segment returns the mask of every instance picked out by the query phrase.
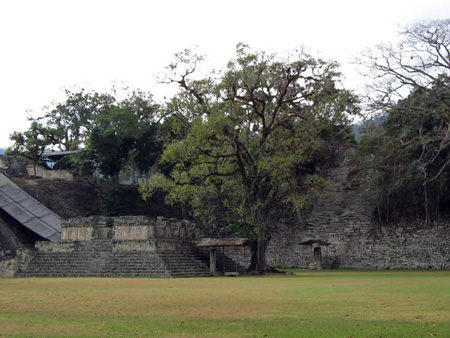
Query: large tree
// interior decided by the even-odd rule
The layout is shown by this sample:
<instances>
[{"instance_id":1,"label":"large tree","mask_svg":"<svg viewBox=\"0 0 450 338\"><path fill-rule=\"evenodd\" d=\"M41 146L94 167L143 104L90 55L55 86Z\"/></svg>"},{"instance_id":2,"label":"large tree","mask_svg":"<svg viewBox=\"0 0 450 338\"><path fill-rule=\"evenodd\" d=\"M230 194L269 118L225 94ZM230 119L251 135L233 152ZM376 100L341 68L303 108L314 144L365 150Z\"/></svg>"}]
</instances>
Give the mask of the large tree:
<instances>
[{"instance_id":1,"label":"large tree","mask_svg":"<svg viewBox=\"0 0 450 338\"><path fill-rule=\"evenodd\" d=\"M379 220L389 221L389 216L424 215L426 224L431 224L433 215L439 214L442 205L448 203L447 194L448 180L450 169L450 20L418 22L404 29L401 40L398 45L380 45L366 52L359 61L369 69L368 76L374 76L374 81L368 97L369 109L376 114L384 115L385 125L371 128L376 133L369 133L363 143L364 152L377 155L365 159L371 159L369 165L374 169L372 178L373 182L371 192L376 192L376 199Z\"/></svg>"},{"instance_id":2,"label":"large tree","mask_svg":"<svg viewBox=\"0 0 450 338\"><path fill-rule=\"evenodd\" d=\"M94 119L84 148L79 161L83 163L87 160L95 162L105 176L112 177L115 183L119 184L119 173L127 164L143 172L148 171L161 155L162 149L160 143L156 140L159 122L154 119L160 107L153 101L151 94L135 91L127 97L99 114Z\"/></svg>"},{"instance_id":3,"label":"large tree","mask_svg":"<svg viewBox=\"0 0 450 338\"><path fill-rule=\"evenodd\" d=\"M219 75L196 80L189 78L195 71L200 58L188 51L177 55L177 61L169 67L173 72L168 81L178 83L181 89L179 95L174 98L168 110L172 118L178 118L185 127L185 136L168 144L163 154L163 162L174 164L170 176L155 175L142 189L144 195L151 194L157 187L167 189L169 200L188 203L198 215L215 222L214 215L230 215L242 225L251 224L258 242L254 258L254 270L263 272L268 269L265 258L266 247L270 236L268 226L273 208L281 201L295 209L303 208L327 183L315 171L316 162L324 153L328 140L347 137L347 114L355 110L355 98L347 91L339 88L337 64L314 58L301 51L291 58L284 60L262 52L251 52L247 46L240 44L237 48L237 55Z\"/></svg>"},{"instance_id":4,"label":"large tree","mask_svg":"<svg viewBox=\"0 0 450 338\"><path fill-rule=\"evenodd\" d=\"M33 164L34 176L36 176L37 165L41 162L42 155L48 146L57 142L55 136L57 132L56 130L45 126L35 121L32 121L29 129L24 132L15 132L10 135L10 139L14 142L13 146L7 149L5 155L21 156L23 157Z\"/></svg>"},{"instance_id":5,"label":"large tree","mask_svg":"<svg viewBox=\"0 0 450 338\"><path fill-rule=\"evenodd\" d=\"M59 150L66 151L73 151L81 149L84 145L95 120L98 116L104 114L116 101L113 95L80 89L82 90L76 91L65 90L66 98L64 102L58 103L54 103L51 108L47 108L45 115L36 119L50 128L57 131L56 137Z\"/></svg>"}]
</instances>

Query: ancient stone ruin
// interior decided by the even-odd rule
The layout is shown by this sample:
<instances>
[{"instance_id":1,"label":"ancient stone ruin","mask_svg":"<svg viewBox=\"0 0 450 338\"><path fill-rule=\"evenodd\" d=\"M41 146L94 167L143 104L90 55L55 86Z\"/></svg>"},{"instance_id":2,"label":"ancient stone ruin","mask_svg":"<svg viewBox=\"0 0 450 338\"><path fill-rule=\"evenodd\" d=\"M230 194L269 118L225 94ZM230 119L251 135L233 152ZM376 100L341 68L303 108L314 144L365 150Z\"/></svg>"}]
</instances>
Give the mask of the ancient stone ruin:
<instances>
[{"instance_id":1,"label":"ancient stone ruin","mask_svg":"<svg viewBox=\"0 0 450 338\"><path fill-rule=\"evenodd\" d=\"M321 269L338 268L380 269L450 269L450 232L447 224L435 224L432 229L424 227L419 224L403 224L384 226L374 224L371 220L373 211L364 202L363 192L360 186L361 181L352 179L352 173L349 165L345 160L340 167L330 169L328 175L334 185L315 202L309 217L296 222L280 222L273 227L272 235L267 252L267 261L274 266Z\"/></svg>"},{"instance_id":2,"label":"ancient stone ruin","mask_svg":"<svg viewBox=\"0 0 450 338\"><path fill-rule=\"evenodd\" d=\"M16 276L21 277L47 276L120 277L191 277L210 276L210 253L204 248L196 248L195 243L201 240L201 231L194 223L184 220L180 220L161 217L155 218L140 216L126 217L93 217L72 219L62 224L62 240L58 242L38 241L27 262L23 263ZM231 258L224 250L214 263L215 268L213 272L225 273L230 271L245 272L243 257L236 256L234 251L229 251ZM233 260L240 258L240 262Z\"/></svg>"},{"instance_id":3,"label":"ancient stone ruin","mask_svg":"<svg viewBox=\"0 0 450 338\"><path fill-rule=\"evenodd\" d=\"M0 174L0 276L109 276L176 277L207 276L218 273L244 273L250 264L250 249L236 244L241 241L218 241L204 239L199 228L191 222L168 218L128 217L100 217L78 218L65 221L57 217ZM344 159L340 166L329 169L328 175L333 185L326 193L315 201L309 215L286 215L282 218L271 220L270 229L271 238L267 250L267 262L274 267L325 269L334 268L394 269L450 269L450 234L448 222L435 223L432 228L406 223L386 226L374 224L371 219L373 211L364 204L364 195L359 180L354 180L350 164Z\"/></svg>"}]
</instances>

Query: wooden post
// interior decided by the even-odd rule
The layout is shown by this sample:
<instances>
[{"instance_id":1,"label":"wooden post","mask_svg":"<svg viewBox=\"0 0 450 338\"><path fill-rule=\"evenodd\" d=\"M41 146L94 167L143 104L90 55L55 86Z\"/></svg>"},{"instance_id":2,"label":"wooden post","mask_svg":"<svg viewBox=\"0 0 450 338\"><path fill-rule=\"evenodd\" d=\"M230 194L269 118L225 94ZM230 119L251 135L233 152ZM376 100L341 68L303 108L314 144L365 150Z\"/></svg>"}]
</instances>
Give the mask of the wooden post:
<instances>
[{"instance_id":1,"label":"wooden post","mask_svg":"<svg viewBox=\"0 0 450 338\"><path fill-rule=\"evenodd\" d=\"M211 248L210 251L210 272L214 274L216 273L216 258L217 260L216 250L215 248Z\"/></svg>"},{"instance_id":2,"label":"wooden post","mask_svg":"<svg viewBox=\"0 0 450 338\"><path fill-rule=\"evenodd\" d=\"M317 246L313 246L313 254L316 267L317 270L321 270L322 269L321 254L321 248L318 244Z\"/></svg>"}]
</instances>

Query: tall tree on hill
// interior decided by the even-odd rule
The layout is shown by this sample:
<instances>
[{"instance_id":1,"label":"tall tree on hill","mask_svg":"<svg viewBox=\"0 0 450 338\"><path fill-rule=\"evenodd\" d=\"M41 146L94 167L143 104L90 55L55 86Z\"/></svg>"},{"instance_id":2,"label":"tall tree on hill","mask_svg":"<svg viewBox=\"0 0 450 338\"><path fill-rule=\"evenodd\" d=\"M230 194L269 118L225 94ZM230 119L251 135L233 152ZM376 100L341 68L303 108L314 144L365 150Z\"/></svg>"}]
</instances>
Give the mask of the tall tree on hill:
<instances>
[{"instance_id":1,"label":"tall tree on hill","mask_svg":"<svg viewBox=\"0 0 450 338\"><path fill-rule=\"evenodd\" d=\"M4 155L15 155L22 156L33 164L34 176L37 174L37 166L41 160L42 155L48 146L55 143L56 139L55 135L58 131L47 127L37 122L33 121L29 129L24 132L14 132L9 138L14 142L13 146L7 149Z\"/></svg>"},{"instance_id":2,"label":"tall tree on hill","mask_svg":"<svg viewBox=\"0 0 450 338\"><path fill-rule=\"evenodd\" d=\"M420 22L404 29L402 42L396 46L379 45L376 49L366 52L360 62L370 69L369 75L374 76L374 85L370 88L372 94L369 98L369 106L373 112L389 116L383 126L375 129L376 133L367 135L363 142L366 154L374 153L370 166L376 169L376 175L372 176L376 202L380 220L388 221L390 216L407 216L424 214L426 224L431 225L433 216L438 215L443 206L448 209L450 200L446 197L448 193L450 166L450 20Z\"/></svg>"},{"instance_id":3,"label":"tall tree on hill","mask_svg":"<svg viewBox=\"0 0 450 338\"><path fill-rule=\"evenodd\" d=\"M174 140L165 148L162 161L175 164L169 178L158 174L140 188L144 196L149 196L157 187L168 191L168 201L188 203L197 214L214 222L213 213L231 214L243 224L251 224L257 241L253 267L257 271L263 272L269 269L265 257L267 244L270 237L268 226L272 208L280 200L297 209L304 207L326 184L325 180L318 176L314 169L317 161L323 154L327 140L346 137L348 133L347 124L347 114L356 110L354 97L347 91L338 88L337 83L339 76L336 64L313 58L302 51L292 60L282 60L262 52L252 53L247 46L240 44L237 48L237 55L217 79L210 77L199 80L191 80L190 75L194 73L200 58L189 51L176 55L177 61L168 68L173 72L168 81L179 84L181 91L173 100L168 110L172 116L183 116L182 122L187 126L184 138Z\"/></svg>"},{"instance_id":4,"label":"tall tree on hill","mask_svg":"<svg viewBox=\"0 0 450 338\"><path fill-rule=\"evenodd\" d=\"M126 164L145 172L156 162L162 151L162 145L156 138L160 123L155 120L159 107L153 100L151 94L140 91L125 91L118 94L124 97L118 101L113 94L83 91L76 92L66 91L67 98L64 102L57 104L43 116L33 119L29 130L23 133L15 132L10 138L16 143L9 153L19 154L29 159L36 166L39 162L44 151L58 147L61 151L80 150L74 154L66 157L56 163L54 167L60 169L77 168L82 175L91 175L98 165L104 175L111 177L117 185L119 173Z\"/></svg>"},{"instance_id":5,"label":"tall tree on hill","mask_svg":"<svg viewBox=\"0 0 450 338\"><path fill-rule=\"evenodd\" d=\"M91 130L88 136L85 148L81 157L82 162L88 159L97 163L103 175L113 178L114 183L119 184L119 173L127 164L137 168L143 172L147 171L158 159L162 151L161 145L157 142L156 137L158 126L155 116L158 111L159 106L153 102L151 95L146 95L140 92L134 92L131 96L110 107L96 117L92 124Z\"/></svg>"},{"instance_id":6,"label":"tall tree on hill","mask_svg":"<svg viewBox=\"0 0 450 338\"><path fill-rule=\"evenodd\" d=\"M116 99L110 94L86 91L84 89L75 92L68 90L65 91L66 95L65 101L54 105L44 116L37 119L39 121L43 121L50 129L58 131L55 136L58 140L57 145L61 151L71 151L78 150L83 147L86 140L96 118L107 110L116 103Z\"/></svg>"}]
</instances>

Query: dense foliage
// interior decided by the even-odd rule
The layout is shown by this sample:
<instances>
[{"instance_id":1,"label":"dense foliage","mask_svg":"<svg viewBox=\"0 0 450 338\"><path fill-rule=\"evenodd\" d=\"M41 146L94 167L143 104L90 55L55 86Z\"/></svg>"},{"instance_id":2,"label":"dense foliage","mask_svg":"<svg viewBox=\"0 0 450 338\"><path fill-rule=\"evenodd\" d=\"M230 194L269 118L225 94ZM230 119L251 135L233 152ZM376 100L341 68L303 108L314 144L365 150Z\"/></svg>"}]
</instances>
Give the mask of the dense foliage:
<instances>
[{"instance_id":1,"label":"dense foliage","mask_svg":"<svg viewBox=\"0 0 450 338\"><path fill-rule=\"evenodd\" d=\"M348 114L356 111L355 99L349 92L338 87L339 75L336 64L314 58L300 51L292 60L279 60L273 55L251 52L246 45L238 45L236 58L230 61L226 69L216 77L192 80L188 77L194 72L199 58L188 51L178 55L178 62L171 65L173 73L169 75L169 81L176 82L182 87L179 95L174 98L169 109L169 116L182 116L187 129L185 136L174 140L165 148L162 161L175 164L169 176L155 175L142 189L144 194L151 194L157 187L167 190L169 201L188 203L200 218L215 223L218 216L238 222L241 226L249 225L257 238L257 254L254 268L259 271L265 271L265 248L270 235L267 228L272 211L280 200L294 209L302 209L326 186L326 182L316 171L316 165L324 155L327 143L339 139L343 141L348 135Z\"/></svg>"},{"instance_id":2,"label":"dense foliage","mask_svg":"<svg viewBox=\"0 0 450 338\"><path fill-rule=\"evenodd\" d=\"M128 92L124 91L120 94L125 97L119 100L111 93L98 93L81 90L77 92L66 91L67 98L64 102L55 104L47 110L44 116L33 119L29 130L22 133L16 132L11 135L14 145L7 154L24 156L35 165L42 163L43 152L56 150L68 151L72 154L64 158L55 164L54 169L71 169L83 175L92 175L98 168L105 177L111 177L117 184L120 171L129 166L142 172L148 171L151 166L155 164L162 151L162 146L156 139L159 122L154 118L160 107L154 102L150 94L139 91Z\"/></svg>"},{"instance_id":3,"label":"dense foliage","mask_svg":"<svg viewBox=\"0 0 450 338\"><path fill-rule=\"evenodd\" d=\"M6 156L13 156L20 155L24 157L33 164L34 170L34 176L36 176L36 166L41 162L42 155L49 145L52 145L56 143L56 136L57 130L37 122L33 121L27 131L23 132L15 132L9 137L14 143L13 147L7 149L5 153Z\"/></svg>"},{"instance_id":4,"label":"dense foliage","mask_svg":"<svg viewBox=\"0 0 450 338\"><path fill-rule=\"evenodd\" d=\"M406 218L424 219L429 226L435 218L450 211L449 187L450 169L450 20L418 23L406 29L401 44L395 47L383 45L365 55L364 61L370 68L377 80L371 89L370 106L374 111L387 117L381 126L372 125L360 144L364 161L368 166L371 174L369 180L369 195L376 207L377 220L386 222Z\"/></svg>"}]
</instances>

